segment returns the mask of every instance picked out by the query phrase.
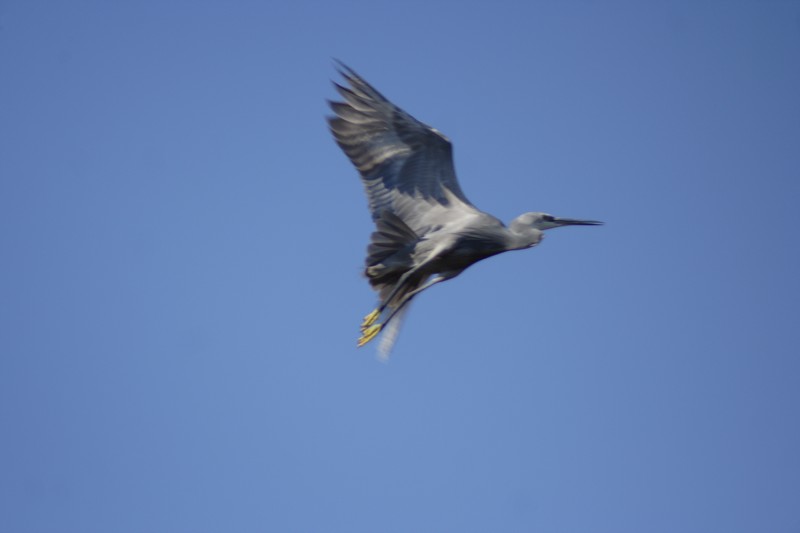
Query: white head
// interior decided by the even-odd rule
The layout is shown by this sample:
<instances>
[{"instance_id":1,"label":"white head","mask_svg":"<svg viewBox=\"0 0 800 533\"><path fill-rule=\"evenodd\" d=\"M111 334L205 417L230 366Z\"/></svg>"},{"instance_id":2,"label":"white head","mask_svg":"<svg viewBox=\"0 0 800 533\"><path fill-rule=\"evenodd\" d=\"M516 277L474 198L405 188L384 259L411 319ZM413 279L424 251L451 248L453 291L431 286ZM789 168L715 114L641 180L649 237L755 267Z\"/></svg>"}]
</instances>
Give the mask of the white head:
<instances>
[{"instance_id":1,"label":"white head","mask_svg":"<svg viewBox=\"0 0 800 533\"><path fill-rule=\"evenodd\" d=\"M597 221L562 218L548 214L537 212L531 212L522 214L511 222L511 229L526 227L532 227L538 230L542 231L559 227L571 225L600 225L604 223Z\"/></svg>"},{"instance_id":2,"label":"white head","mask_svg":"<svg viewBox=\"0 0 800 533\"><path fill-rule=\"evenodd\" d=\"M549 214L537 212L530 212L523 214L516 218L510 223L509 228L522 241L517 244L521 247L526 247L533 246L541 240L543 231L559 227L571 225L601 225L603 222L563 218L553 216Z\"/></svg>"}]
</instances>

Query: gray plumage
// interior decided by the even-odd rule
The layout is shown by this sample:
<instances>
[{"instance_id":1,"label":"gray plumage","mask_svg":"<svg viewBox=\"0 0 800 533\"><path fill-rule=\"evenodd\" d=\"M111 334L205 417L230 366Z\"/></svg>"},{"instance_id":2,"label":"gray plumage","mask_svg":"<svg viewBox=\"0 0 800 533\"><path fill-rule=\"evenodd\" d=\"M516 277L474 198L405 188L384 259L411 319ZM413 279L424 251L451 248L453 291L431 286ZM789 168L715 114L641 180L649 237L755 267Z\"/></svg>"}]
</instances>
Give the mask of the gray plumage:
<instances>
[{"instance_id":1,"label":"gray plumage","mask_svg":"<svg viewBox=\"0 0 800 533\"><path fill-rule=\"evenodd\" d=\"M333 83L344 101L329 103L335 115L327 120L336 141L360 173L375 226L367 252L365 275L379 295L379 306L363 320L359 347L369 341L385 326L391 326L384 333L380 353L388 357L402 318L412 297L434 284L453 278L478 261L506 251L528 248L540 243L544 230L566 225L597 225L601 222L558 218L544 213L526 213L513 220L507 227L495 217L479 210L466 198L456 178L450 141L437 130L420 122L388 100L347 66L340 63L340 73L350 87ZM387 316L383 323L375 323L385 312Z\"/></svg>"}]
</instances>

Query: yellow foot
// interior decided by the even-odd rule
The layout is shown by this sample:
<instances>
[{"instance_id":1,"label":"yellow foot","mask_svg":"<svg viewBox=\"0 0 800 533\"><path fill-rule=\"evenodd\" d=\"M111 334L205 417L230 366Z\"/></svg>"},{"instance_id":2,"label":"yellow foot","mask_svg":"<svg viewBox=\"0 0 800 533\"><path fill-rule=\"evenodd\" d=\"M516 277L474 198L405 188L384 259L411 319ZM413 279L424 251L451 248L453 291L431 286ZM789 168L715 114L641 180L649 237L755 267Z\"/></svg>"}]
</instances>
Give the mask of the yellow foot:
<instances>
[{"instance_id":1,"label":"yellow foot","mask_svg":"<svg viewBox=\"0 0 800 533\"><path fill-rule=\"evenodd\" d=\"M380 310L377 308L374 310L366 316L365 316L361 325L361 329L362 333L378 319L380 315Z\"/></svg>"},{"instance_id":2,"label":"yellow foot","mask_svg":"<svg viewBox=\"0 0 800 533\"><path fill-rule=\"evenodd\" d=\"M370 326L363 329L362 334L358 341L358 347L360 347L367 343L375 337L381 330L383 326L382 324L376 324Z\"/></svg>"}]
</instances>

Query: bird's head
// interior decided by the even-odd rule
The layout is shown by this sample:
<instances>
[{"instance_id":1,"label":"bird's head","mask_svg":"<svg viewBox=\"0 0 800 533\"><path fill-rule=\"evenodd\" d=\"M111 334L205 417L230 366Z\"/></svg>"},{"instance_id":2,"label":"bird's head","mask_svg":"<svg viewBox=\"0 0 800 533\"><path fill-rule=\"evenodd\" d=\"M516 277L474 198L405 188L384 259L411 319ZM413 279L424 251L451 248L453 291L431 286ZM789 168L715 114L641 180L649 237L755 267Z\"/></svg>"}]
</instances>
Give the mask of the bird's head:
<instances>
[{"instance_id":1,"label":"bird's head","mask_svg":"<svg viewBox=\"0 0 800 533\"><path fill-rule=\"evenodd\" d=\"M600 225L604 223L598 221L574 219L557 217L546 213L534 212L529 212L518 217L511 224L519 227L532 227L538 230L542 231L564 226L575 225Z\"/></svg>"}]
</instances>

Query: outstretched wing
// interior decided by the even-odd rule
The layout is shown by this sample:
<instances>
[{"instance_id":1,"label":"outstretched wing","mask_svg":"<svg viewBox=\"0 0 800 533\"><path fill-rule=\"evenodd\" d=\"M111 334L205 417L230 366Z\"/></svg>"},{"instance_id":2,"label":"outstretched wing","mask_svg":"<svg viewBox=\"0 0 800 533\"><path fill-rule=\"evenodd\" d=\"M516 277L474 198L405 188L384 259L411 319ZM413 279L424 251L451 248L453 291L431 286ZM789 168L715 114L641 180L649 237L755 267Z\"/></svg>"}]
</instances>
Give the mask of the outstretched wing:
<instances>
[{"instance_id":1,"label":"outstretched wing","mask_svg":"<svg viewBox=\"0 0 800 533\"><path fill-rule=\"evenodd\" d=\"M341 64L340 73L351 87L334 84L345 102L328 102L336 115L328 119L331 130L338 144L361 174L373 219L377 219L382 211L387 210L396 215L418 234L423 235L433 226L440 226L455 219L481 213L465 197L456 178L452 157L452 146L449 140L436 130L420 122L388 100L347 66Z\"/></svg>"}]
</instances>

